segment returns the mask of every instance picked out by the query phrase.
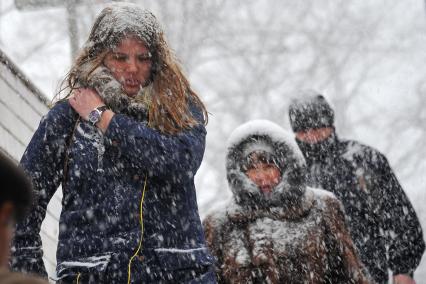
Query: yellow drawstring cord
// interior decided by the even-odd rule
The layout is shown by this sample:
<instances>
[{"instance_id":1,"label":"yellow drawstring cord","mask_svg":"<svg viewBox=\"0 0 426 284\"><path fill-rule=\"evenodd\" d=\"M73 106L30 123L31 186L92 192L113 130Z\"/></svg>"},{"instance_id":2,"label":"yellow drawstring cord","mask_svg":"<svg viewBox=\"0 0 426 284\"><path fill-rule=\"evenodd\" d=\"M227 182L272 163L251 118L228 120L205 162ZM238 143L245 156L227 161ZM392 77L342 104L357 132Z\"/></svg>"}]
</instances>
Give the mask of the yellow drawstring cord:
<instances>
[{"instance_id":1,"label":"yellow drawstring cord","mask_svg":"<svg viewBox=\"0 0 426 284\"><path fill-rule=\"evenodd\" d=\"M140 203L140 218L141 234L138 247L134 255L130 258L128 266L128 279L127 283L130 284L131 278L131 267L133 259L137 256L140 251L142 247L142 243L144 230L143 219L143 204L145 195L147 180L147 176L145 176L144 187L143 186L142 197Z\"/></svg>"},{"instance_id":2,"label":"yellow drawstring cord","mask_svg":"<svg viewBox=\"0 0 426 284\"><path fill-rule=\"evenodd\" d=\"M81 273L78 273L76 280L76 284L79 284L79 280L80 280Z\"/></svg>"}]
</instances>

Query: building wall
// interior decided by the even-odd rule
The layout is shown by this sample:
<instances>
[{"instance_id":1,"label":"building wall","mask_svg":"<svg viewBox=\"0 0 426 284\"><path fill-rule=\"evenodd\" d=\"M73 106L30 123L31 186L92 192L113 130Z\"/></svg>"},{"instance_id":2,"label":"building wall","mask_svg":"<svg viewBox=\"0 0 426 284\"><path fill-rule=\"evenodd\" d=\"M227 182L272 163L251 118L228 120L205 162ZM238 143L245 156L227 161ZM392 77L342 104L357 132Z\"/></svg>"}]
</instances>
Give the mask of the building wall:
<instances>
[{"instance_id":1,"label":"building wall","mask_svg":"<svg viewBox=\"0 0 426 284\"><path fill-rule=\"evenodd\" d=\"M37 127L42 116L48 112L48 101L45 97L23 74L15 64L0 50L0 151L5 153L18 162ZM58 230L58 221L61 208L61 190L58 190L55 194L48 206L45 220L42 225L41 235L43 243L44 255L44 261L49 274L53 276L56 264L56 254Z\"/></svg>"}]
</instances>

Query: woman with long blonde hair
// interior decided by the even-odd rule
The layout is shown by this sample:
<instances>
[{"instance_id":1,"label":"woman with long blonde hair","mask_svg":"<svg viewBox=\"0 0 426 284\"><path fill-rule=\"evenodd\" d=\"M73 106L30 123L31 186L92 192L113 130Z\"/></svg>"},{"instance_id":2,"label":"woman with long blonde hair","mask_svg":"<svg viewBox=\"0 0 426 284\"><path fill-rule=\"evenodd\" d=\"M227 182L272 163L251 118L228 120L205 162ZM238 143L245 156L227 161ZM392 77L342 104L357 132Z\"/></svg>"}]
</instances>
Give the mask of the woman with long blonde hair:
<instances>
[{"instance_id":1,"label":"woman with long blonde hair","mask_svg":"<svg viewBox=\"0 0 426 284\"><path fill-rule=\"evenodd\" d=\"M63 96L42 120L21 161L21 165L32 179L38 200L30 217L18 226L14 244L12 269L47 275L42 260L42 251L39 233L47 204L58 186L62 184L63 196L57 257L57 277L60 283L215 283L215 277L211 268L213 260L205 245L205 241L197 207L194 178L202 160L205 144L207 113L204 105L193 90L166 42L162 29L153 14L133 4L114 4L104 9L96 19L88 39L64 81L58 96Z\"/></svg>"}]
</instances>

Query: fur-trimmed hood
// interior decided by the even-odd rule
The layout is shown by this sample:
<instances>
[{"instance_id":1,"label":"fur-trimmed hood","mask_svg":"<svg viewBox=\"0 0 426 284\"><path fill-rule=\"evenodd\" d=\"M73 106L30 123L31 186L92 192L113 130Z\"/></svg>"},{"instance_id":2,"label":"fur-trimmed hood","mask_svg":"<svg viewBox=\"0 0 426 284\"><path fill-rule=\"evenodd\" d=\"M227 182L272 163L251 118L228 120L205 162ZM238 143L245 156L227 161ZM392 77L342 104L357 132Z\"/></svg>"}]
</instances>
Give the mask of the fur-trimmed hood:
<instances>
[{"instance_id":1,"label":"fur-trimmed hood","mask_svg":"<svg viewBox=\"0 0 426 284\"><path fill-rule=\"evenodd\" d=\"M305 161L302 154L294 140L293 135L286 131L276 124L266 120L255 120L242 125L234 131L228 141L228 148L226 160L226 167L228 183L234 197L235 202L241 207L260 208L280 207L291 208L296 206L302 203L305 190ZM259 148L271 152L277 165L281 172L281 181L274 189L270 196L265 196L253 182L247 177L242 168L244 161L246 160L251 148Z\"/></svg>"},{"instance_id":2,"label":"fur-trimmed hood","mask_svg":"<svg viewBox=\"0 0 426 284\"><path fill-rule=\"evenodd\" d=\"M229 185L234 195L234 201L227 204L225 208L217 209L205 218L204 223L206 239L211 250L218 260L217 273L220 283L349 283L365 284L370 283L363 271L363 267L357 257L356 252L345 224L344 214L340 203L333 194L323 190L308 188L305 183L305 161L294 140L293 136L274 123L262 120L249 122L236 129L229 140L227 160L227 174ZM253 149L266 152L267 161L273 161L281 171L282 180L272 191L273 195L266 197L244 173L244 161Z\"/></svg>"}]
</instances>

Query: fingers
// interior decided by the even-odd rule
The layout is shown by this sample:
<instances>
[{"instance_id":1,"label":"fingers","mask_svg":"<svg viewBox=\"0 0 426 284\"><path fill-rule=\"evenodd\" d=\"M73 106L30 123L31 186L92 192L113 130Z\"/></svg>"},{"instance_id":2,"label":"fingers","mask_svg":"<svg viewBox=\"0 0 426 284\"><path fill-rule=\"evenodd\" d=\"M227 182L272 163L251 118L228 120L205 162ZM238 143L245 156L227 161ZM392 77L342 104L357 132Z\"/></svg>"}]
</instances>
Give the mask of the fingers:
<instances>
[{"instance_id":1,"label":"fingers","mask_svg":"<svg viewBox=\"0 0 426 284\"><path fill-rule=\"evenodd\" d=\"M74 89L71 93L69 97L68 98L69 100L73 100L75 101L81 94L81 90L79 89Z\"/></svg>"},{"instance_id":2,"label":"fingers","mask_svg":"<svg viewBox=\"0 0 426 284\"><path fill-rule=\"evenodd\" d=\"M101 102L102 100L96 90L89 88L80 88L75 90L75 95L77 99L83 99L83 98L90 101L94 101Z\"/></svg>"},{"instance_id":3,"label":"fingers","mask_svg":"<svg viewBox=\"0 0 426 284\"><path fill-rule=\"evenodd\" d=\"M78 112L81 117L86 118L91 111L95 108L100 106L105 104L104 103L100 96L99 96L95 90L88 88L78 88L73 90L71 95L68 100L70 104L76 112Z\"/></svg>"},{"instance_id":4,"label":"fingers","mask_svg":"<svg viewBox=\"0 0 426 284\"><path fill-rule=\"evenodd\" d=\"M93 96L97 96L97 92L93 89L89 88L78 88L77 90L76 88L77 94L82 95Z\"/></svg>"},{"instance_id":5,"label":"fingers","mask_svg":"<svg viewBox=\"0 0 426 284\"><path fill-rule=\"evenodd\" d=\"M85 97L82 93L81 89L74 89L71 94L68 100L70 104L74 109L76 111L81 115L81 112L85 103Z\"/></svg>"},{"instance_id":6,"label":"fingers","mask_svg":"<svg viewBox=\"0 0 426 284\"><path fill-rule=\"evenodd\" d=\"M75 100L73 101L85 104L84 103L89 100L92 100L97 97L97 93L93 90L84 88L73 89L71 96L68 98L71 100Z\"/></svg>"}]
</instances>

